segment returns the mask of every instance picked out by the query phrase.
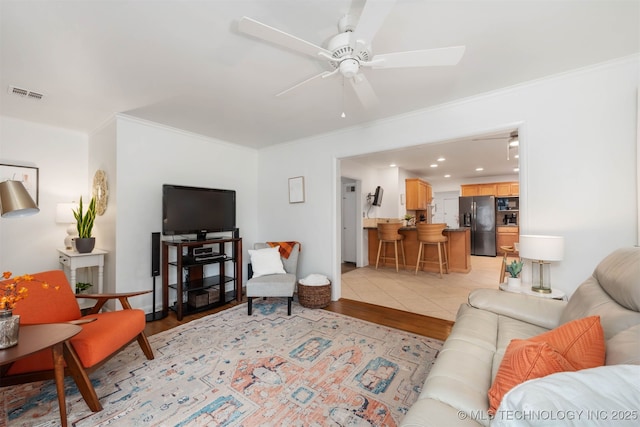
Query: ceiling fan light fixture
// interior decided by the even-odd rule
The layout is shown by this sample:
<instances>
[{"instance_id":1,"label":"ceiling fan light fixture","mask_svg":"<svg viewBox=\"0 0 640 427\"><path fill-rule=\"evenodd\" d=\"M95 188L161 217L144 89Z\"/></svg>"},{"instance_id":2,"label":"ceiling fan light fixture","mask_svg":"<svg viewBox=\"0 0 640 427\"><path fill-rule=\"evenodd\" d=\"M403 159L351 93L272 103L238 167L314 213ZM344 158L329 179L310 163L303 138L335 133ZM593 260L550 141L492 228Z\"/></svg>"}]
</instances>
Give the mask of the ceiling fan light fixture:
<instances>
[{"instance_id":1,"label":"ceiling fan light fixture","mask_svg":"<svg viewBox=\"0 0 640 427\"><path fill-rule=\"evenodd\" d=\"M352 78L358 73L359 69L359 62L354 59L345 59L340 62L340 72L344 77L348 78Z\"/></svg>"}]
</instances>

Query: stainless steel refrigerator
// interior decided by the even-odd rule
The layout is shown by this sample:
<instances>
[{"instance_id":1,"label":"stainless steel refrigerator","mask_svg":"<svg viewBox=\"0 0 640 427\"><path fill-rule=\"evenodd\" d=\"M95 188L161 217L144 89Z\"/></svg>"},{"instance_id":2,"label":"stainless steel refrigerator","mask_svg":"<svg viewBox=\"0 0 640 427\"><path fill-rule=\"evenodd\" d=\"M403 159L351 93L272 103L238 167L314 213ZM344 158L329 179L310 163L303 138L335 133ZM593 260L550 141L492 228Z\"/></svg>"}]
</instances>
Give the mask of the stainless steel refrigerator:
<instances>
[{"instance_id":1,"label":"stainless steel refrigerator","mask_svg":"<svg viewBox=\"0 0 640 427\"><path fill-rule=\"evenodd\" d=\"M472 196L468 197L459 197L459 203L460 227L470 227L471 231L471 255L496 256L496 208L494 196Z\"/></svg>"}]
</instances>

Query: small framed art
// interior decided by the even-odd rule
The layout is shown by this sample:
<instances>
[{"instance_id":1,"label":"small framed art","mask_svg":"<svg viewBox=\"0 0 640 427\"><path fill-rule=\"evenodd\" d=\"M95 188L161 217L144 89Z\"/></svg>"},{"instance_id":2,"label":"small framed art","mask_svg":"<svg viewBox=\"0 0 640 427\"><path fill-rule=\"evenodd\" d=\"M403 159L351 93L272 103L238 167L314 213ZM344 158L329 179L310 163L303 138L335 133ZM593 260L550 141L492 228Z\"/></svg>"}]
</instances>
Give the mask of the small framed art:
<instances>
[{"instance_id":1,"label":"small framed art","mask_svg":"<svg viewBox=\"0 0 640 427\"><path fill-rule=\"evenodd\" d=\"M304 180L303 176L289 178L289 203L302 203L305 201Z\"/></svg>"}]
</instances>

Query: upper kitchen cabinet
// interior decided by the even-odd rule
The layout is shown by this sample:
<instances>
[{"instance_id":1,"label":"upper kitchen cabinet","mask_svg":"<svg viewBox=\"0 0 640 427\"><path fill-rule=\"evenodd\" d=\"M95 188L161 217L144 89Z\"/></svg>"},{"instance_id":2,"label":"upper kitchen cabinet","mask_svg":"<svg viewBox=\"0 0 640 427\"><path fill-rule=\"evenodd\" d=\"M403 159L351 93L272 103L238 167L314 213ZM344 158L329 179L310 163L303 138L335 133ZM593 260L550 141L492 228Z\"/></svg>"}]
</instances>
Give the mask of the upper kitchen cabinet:
<instances>
[{"instance_id":1,"label":"upper kitchen cabinet","mask_svg":"<svg viewBox=\"0 0 640 427\"><path fill-rule=\"evenodd\" d=\"M475 184L461 185L461 196L480 196L484 195L497 196L519 196L519 182L501 182L499 183L489 183Z\"/></svg>"},{"instance_id":2,"label":"upper kitchen cabinet","mask_svg":"<svg viewBox=\"0 0 640 427\"><path fill-rule=\"evenodd\" d=\"M433 199L431 186L429 183L417 178L405 179L406 191L406 210L426 210Z\"/></svg>"},{"instance_id":3,"label":"upper kitchen cabinet","mask_svg":"<svg viewBox=\"0 0 640 427\"><path fill-rule=\"evenodd\" d=\"M519 182L505 182L503 183L497 183L496 186L497 196L519 196Z\"/></svg>"}]
</instances>

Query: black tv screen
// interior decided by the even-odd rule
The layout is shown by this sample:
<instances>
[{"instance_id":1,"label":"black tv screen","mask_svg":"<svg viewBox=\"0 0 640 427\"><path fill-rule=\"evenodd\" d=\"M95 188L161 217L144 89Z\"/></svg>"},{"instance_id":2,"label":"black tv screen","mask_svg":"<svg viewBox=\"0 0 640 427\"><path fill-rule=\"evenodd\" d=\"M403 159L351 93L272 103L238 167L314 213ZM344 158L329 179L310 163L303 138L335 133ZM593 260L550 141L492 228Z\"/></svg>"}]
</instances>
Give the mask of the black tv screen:
<instances>
[{"instance_id":1,"label":"black tv screen","mask_svg":"<svg viewBox=\"0 0 640 427\"><path fill-rule=\"evenodd\" d=\"M163 188L162 209L162 230L164 235L175 235L196 234L199 241L206 238L207 233L216 232L234 231L236 227L236 194L234 190L203 188L164 184Z\"/></svg>"}]
</instances>

